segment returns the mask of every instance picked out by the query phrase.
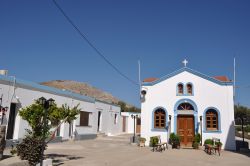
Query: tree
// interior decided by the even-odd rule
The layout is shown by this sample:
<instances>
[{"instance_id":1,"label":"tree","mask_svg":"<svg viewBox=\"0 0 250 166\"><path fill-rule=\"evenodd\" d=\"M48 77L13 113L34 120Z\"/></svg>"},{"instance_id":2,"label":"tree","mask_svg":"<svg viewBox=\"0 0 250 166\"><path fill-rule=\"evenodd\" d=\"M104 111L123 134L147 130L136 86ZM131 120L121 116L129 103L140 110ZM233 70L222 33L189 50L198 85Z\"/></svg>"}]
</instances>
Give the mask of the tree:
<instances>
[{"instance_id":1,"label":"tree","mask_svg":"<svg viewBox=\"0 0 250 166\"><path fill-rule=\"evenodd\" d=\"M238 105L237 107L235 104L234 108L235 110L234 115L235 113L236 124L239 124L237 120L239 119L240 121L245 120L245 122L249 123L250 117L250 109L246 107Z\"/></svg>"},{"instance_id":2,"label":"tree","mask_svg":"<svg viewBox=\"0 0 250 166\"><path fill-rule=\"evenodd\" d=\"M141 110L140 109L133 106L128 107L126 103L122 101L119 101L118 104L120 106L121 110L121 112L141 112Z\"/></svg>"},{"instance_id":3,"label":"tree","mask_svg":"<svg viewBox=\"0 0 250 166\"><path fill-rule=\"evenodd\" d=\"M121 101L120 102L119 100L118 105L120 105L121 111L122 112L127 112L127 107L125 102Z\"/></svg>"},{"instance_id":4,"label":"tree","mask_svg":"<svg viewBox=\"0 0 250 166\"><path fill-rule=\"evenodd\" d=\"M244 125L250 122L250 109L246 108L248 107L240 106L235 106L235 118L236 124L239 124L238 119L240 120L241 128L242 132L243 144L244 146Z\"/></svg>"},{"instance_id":5,"label":"tree","mask_svg":"<svg viewBox=\"0 0 250 166\"><path fill-rule=\"evenodd\" d=\"M78 108L79 104L71 109L66 103L60 107L56 107L58 106L54 103L47 111L47 119L45 127L44 124L44 118L46 114L43 106L36 100L33 104L22 109L19 113L22 119L26 120L31 128L31 130L27 130L27 134L21 143L17 147L17 153L21 158L29 161L30 165L34 165L40 161L42 157L43 146L47 147L47 143L53 139L55 135L56 130L60 127L61 124L66 122L71 123L76 117L80 113L80 109ZM44 141L45 139L49 140L44 145ZM55 129L51 132L52 127ZM32 146L35 144L37 146Z\"/></svg>"}]
</instances>

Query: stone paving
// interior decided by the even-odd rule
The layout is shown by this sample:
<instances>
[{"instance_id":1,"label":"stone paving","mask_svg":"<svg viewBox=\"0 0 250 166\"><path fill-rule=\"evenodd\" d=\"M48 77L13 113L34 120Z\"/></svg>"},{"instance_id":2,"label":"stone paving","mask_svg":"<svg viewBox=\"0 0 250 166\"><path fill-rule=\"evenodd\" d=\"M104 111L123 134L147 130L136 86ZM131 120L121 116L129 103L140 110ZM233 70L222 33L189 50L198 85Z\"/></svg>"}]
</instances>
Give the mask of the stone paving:
<instances>
[{"instance_id":1,"label":"stone paving","mask_svg":"<svg viewBox=\"0 0 250 166\"><path fill-rule=\"evenodd\" d=\"M75 141L70 141L61 143L57 143L49 144L48 148L46 151L46 153L49 157L54 159L53 165L78 166L84 166L82 165L91 166L155 166L153 165L162 166L183 166L181 165L190 166L218 166L249 166L250 160L250 153L244 154L240 154L233 152L226 151L222 151L221 156L215 155L210 155L206 154L203 150L183 149L178 150L176 149L169 149L161 153L159 152L152 152L150 147L146 147L140 148L136 146L133 146L128 143L130 135L121 135L123 136L109 137L101 137L94 140ZM5 152L8 153L8 150Z\"/></svg>"},{"instance_id":2,"label":"stone paving","mask_svg":"<svg viewBox=\"0 0 250 166\"><path fill-rule=\"evenodd\" d=\"M152 152L150 147L141 148L133 146L128 143L129 138L127 134L122 136L114 137L107 137L99 138L95 140L91 140L71 142L67 142L54 144L50 144L46 153L55 160L54 164L59 165L63 164L69 166L80 166L84 165L91 166L151 166L156 165L161 166L170 165L177 166L181 165L192 166L202 166L200 165L209 166L213 166L217 165L224 166L233 166L237 165L244 166L249 166L250 161L249 154L240 154L232 152L226 151L222 152L221 156L215 155L210 155L206 154L203 150L183 149L178 150L174 149L170 149L163 152Z\"/></svg>"}]
</instances>

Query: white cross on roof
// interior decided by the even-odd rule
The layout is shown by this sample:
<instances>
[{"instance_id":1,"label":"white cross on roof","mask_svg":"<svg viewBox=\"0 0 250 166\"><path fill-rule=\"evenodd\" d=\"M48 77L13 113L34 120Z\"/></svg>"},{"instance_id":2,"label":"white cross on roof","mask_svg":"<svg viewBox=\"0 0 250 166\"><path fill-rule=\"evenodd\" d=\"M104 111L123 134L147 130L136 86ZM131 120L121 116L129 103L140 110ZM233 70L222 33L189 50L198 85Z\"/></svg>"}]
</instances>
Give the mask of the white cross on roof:
<instances>
[{"instance_id":1,"label":"white cross on roof","mask_svg":"<svg viewBox=\"0 0 250 166\"><path fill-rule=\"evenodd\" d=\"M188 62L185 58L183 62L181 62L185 65L183 66L186 67Z\"/></svg>"}]
</instances>

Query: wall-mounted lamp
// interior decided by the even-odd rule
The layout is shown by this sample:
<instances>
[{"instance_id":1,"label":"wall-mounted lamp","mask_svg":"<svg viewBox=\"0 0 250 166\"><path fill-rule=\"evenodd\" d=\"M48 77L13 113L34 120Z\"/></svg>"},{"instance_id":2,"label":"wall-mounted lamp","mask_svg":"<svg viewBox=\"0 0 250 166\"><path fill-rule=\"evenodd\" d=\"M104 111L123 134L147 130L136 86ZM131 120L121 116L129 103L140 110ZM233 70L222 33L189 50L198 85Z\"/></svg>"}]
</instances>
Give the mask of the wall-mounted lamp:
<instances>
[{"instance_id":1,"label":"wall-mounted lamp","mask_svg":"<svg viewBox=\"0 0 250 166\"><path fill-rule=\"evenodd\" d=\"M202 116L200 116L200 121L202 121Z\"/></svg>"},{"instance_id":2,"label":"wall-mounted lamp","mask_svg":"<svg viewBox=\"0 0 250 166\"><path fill-rule=\"evenodd\" d=\"M141 93L144 97L145 96L147 92L146 90L142 90Z\"/></svg>"},{"instance_id":3,"label":"wall-mounted lamp","mask_svg":"<svg viewBox=\"0 0 250 166\"><path fill-rule=\"evenodd\" d=\"M169 117L169 121L171 121L172 116L170 114Z\"/></svg>"}]
</instances>

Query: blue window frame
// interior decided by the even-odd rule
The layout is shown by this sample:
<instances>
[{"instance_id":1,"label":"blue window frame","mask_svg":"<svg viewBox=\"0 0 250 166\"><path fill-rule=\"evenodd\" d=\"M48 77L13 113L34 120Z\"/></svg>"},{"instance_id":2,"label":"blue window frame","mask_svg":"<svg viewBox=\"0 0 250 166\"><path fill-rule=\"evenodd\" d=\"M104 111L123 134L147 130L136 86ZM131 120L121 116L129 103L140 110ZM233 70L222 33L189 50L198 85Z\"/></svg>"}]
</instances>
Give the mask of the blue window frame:
<instances>
[{"instance_id":1,"label":"blue window frame","mask_svg":"<svg viewBox=\"0 0 250 166\"><path fill-rule=\"evenodd\" d=\"M167 116L168 118L168 114L165 108L161 107L158 107L154 109L152 113L152 131L167 131L168 121Z\"/></svg>"},{"instance_id":2,"label":"blue window frame","mask_svg":"<svg viewBox=\"0 0 250 166\"><path fill-rule=\"evenodd\" d=\"M189 83L186 84L186 92L185 90L186 94L187 95L193 95L194 91L193 93L194 88L193 90L193 84L189 82Z\"/></svg>"},{"instance_id":3,"label":"blue window frame","mask_svg":"<svg viewBox=\"0 0 250 166\"><path fill-rule=\"evenodd\" d=\"M203 131L206 133L215 133L213 132L220 133L221 131L221 120L220 113L218 109L214 107L210 107L208 108L204 111L203 118L204 116L203 121L204 122Z\"/></svg>"},{"instance_id":4,"label":"blue window frame","mask_svg":"<svg viewBox=\"0 0 250 166\"><path fill-rule=\"evenodd\" d=\"M177 96L181 96L184 95L184 84L182 83L178 83L176 88Z\"/></svg>"}]
</instances>

